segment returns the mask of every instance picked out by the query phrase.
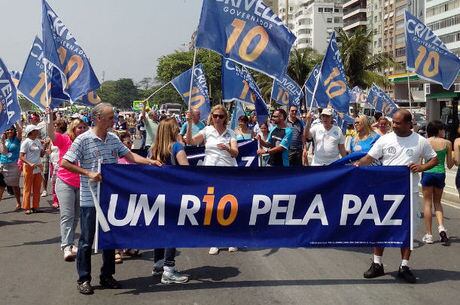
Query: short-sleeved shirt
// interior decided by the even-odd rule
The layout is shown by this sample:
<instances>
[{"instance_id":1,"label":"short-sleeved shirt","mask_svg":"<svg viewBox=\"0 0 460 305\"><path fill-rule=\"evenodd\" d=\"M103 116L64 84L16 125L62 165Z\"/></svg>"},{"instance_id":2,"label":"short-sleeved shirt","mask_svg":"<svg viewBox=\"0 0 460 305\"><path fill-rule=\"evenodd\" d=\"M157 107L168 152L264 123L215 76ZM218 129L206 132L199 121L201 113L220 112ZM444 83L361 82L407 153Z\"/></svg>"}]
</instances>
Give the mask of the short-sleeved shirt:
<instances>
[{"instance_id":1,"label":"short-sleeved shirt","mask_svg":"<svg viewBox=\"0 0 460 305\"><path fill-rule=\"evenodd\" d=\"M68 151L72 144L72 140L70 138L68 134L61 134L56 132L53 143L59 150L59 157L58 164L60 165L65 154ZM80 188L80 175L72 172L60 166L58 170L57 175L62 181L71 186L76 188Z\"/></svg>"},{"instance_id":2,"label":"short-sleeved shirt","mask_svg":"<svg viewBox=\"0 0 460 305\"><path fill-rule=\"evenodd\" d=\"M378 139L381 136L377 134L372 132L366 139L362 140L356 140L356 136L352 138L350 144L350 151L353 152L368 152L373 145Z\"/></svg>"},{"instance_id":3,"label":"short-sleeved shirt","mask_svg":"<svg viewBox=\"0 0 460 305\"><path fill-rule=\"evenodd\" d=\"M282 152L271 154L267 163L271 166L289 166L289 153L288 151L291 144L292 136L292 129L288 127L289 128L280 128L276 126L270 130L267 140L268 143L270 143L271 147L281 146L284 148Z\"/></svg>"},{"instance_id":4,"label":"short-sleeved shirt","mask_svg":"<svg viewBox=\"0 0 460 305\"><path fill-rule=\"evenodd\" d=\"M345 143L345 138L340 128L334 125L328 130L325 129L323 124L318 124L310 128L311 135L314 142L314 155L312 161L312 165L315 166L328 165L341 158L340 157L339 145Z\"/></svg>"},{"instance_id":5,"label":"short-sleeved shirt","mask_svg":"<svg viewBox=\"0 0 460 305\"><path fill-rule=\"evenodd\" d=\"M301 120L297 119L296 118L295 122L290 122L292 121L287 120L287 126L291 128L292 130L292 138L291 143L289 149L292 150L302 150L303 148L303 142L302 140L304 128L304 124Z\"/></svg>"},{"instance_id":6,"label":"short-sleeved shirt","mask_svg":"<svg viewBox=\"0 0 460 305\"><path fill-rule=\"evenodd\" d=\"M200 121L196 124L192 123L192 137L199 133L202 130L207 126L201 121ZM184 136L186 135L188 123L189 122L185 122L182 126L180 132L181 135Z\"/></svg>"},{"instance_id":7,"label":"short-sleeved shirt","mask_svg":"<svg viewBox=\"0 0 460 305\"><path fill-rule=\"evenodd\" d=\"M5 164L18 162L21 144L21 143L17 137L12 138L14 139L6 139L5 142L5 148L6 146L8 152L4 153L5 154L0 154L0 164Z\"/></svg>"},{"instance_id":8,"label":"short-sleeved shirt","mask_svg":"<svg viewBox=\"0 0 460 305\"><path fill-rule=\"evenodd\" d=\"M167 160L165 160L164 164L169 165L175 165L179 165L176 157L179 152L184 150L184 146L182 143L178 142L174 142L172 145L171 150L171 158L170 158ZM172 157L174 160L174 164L173 163Z\"/></svg>"},{"instance_id":9,"label":"short-sleeved shirt","mask_svg":"<svg viewBox=\"0 0 460 305\"><path fill-rule=\"evenodd\" d=\"M41 162L40 155L43 148L41 142L38 138L34 140L29 139L31 138L26 138L22 143L21 145L20 152L25 154L25 159L34 164L38 164Z\"/></svg>"},{"instance_id":10,"label":"short-sleeved shirt","mask_svg":"<svg viewBox=\"0 0 460 305\"><path fill-rule=\"evenodd\" d=\"M107 133L105 140L100 139L91 129L76 138L63 158L72 163L79 161L80 167L94 172L98 172L98 163L99 159L103 164L112 164L117 163L119 157L122 157L129 153L129 149L124 145L114 133ZM94 204L90 189L88 184L89 178L84 175L80 175L80 207L94 207Z\"/></svg>"},{"instance_id":11,"label":"short-sleeved shirt","mask_svg":"<svg viewBox=\"0 0 460 305\"><path fill-rule=\"evenodd\" d=\"M158 123L154 121L147 117L145 117L144 122L146 133L146 138L145 145L148 146L153 146L154 142L155 141L158 129Z\"/></svg>"},{"instance_id":12,"label":"short-sleeved shirt","mask_svg":"<svg viewBox=\"0 0 460 305\"><path fill-rule=\"evenodd\" d=\"M399 137L393 132L382 136L377 140L368 153L368 155L377 160L381 160L383 166L387 166L391 165L396 166L406 166L412 163L420 163L422 159L427 161L437 156L436 153L425 138L416 133L412 132L410 136L404 137ZM412 189L414 193L418 190L419 177L418 173L412 173L413 177L413 182Z\"/></svg>"},{"instance_id":13,"label":"short-sleeved shirt","mask_svg":"<svg viewBox=\"0 0 460 305\"><path fill-rule=\"evenodd\" d=\"M222 143L228 145L230 145L231 140L236 142L236 136L233 130L227 128L222 134L219 134L217 130L212 126L207 126L197 133L203 135L205 143L205 158L203 164L205 166L237 166L236 159L232 157L228 151L219 149L216 145Z\"/></svg>"}]
</instances>

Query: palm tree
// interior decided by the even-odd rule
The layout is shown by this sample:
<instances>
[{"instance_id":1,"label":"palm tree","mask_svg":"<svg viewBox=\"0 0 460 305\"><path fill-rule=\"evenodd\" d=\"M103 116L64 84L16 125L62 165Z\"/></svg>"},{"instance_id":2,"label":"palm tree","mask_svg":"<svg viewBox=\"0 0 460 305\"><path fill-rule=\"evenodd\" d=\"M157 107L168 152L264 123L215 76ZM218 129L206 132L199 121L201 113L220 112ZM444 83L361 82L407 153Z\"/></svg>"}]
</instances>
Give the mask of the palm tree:
<instances>
[{"instance_id":1,"label":"palm tree","mask_svg":"<svg viewBox=\"0 0 460 305\"><path fill-rule=\"evenodd\" d=\"M371 87L373 82L382 87L389 87L389 81L381 71L395 65L395 63L391 56L385 53L373 55L371 54L370 47L372 43L372 32L366 33L366 29L359 29L350 34L346 33L342 28L338 32L338 38L340 46L340 51L343 63L350 87L358 86L364 89Z\"/></svg>"}]
</instances>

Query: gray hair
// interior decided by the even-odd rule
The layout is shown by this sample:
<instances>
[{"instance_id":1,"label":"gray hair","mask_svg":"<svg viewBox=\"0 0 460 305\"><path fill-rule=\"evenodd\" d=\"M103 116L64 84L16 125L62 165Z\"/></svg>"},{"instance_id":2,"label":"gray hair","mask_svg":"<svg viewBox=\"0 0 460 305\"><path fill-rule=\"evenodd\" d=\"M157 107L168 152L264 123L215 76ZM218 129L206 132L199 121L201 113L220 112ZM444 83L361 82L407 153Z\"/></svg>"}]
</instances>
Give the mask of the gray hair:
<instances>
[{"instance_id":1,"label":"gray hair","mask_svg":"<svg viewBox=\"0 0 460 305\"><path fill-rule=\"evenodd\" d=\"M113 111L113 106L112 104L103 102L103 103L96 104L92 110L92 117L95 118L99 116L103 113L103 110L107 108L111 108Z\"/></svg>"}]
</instances>

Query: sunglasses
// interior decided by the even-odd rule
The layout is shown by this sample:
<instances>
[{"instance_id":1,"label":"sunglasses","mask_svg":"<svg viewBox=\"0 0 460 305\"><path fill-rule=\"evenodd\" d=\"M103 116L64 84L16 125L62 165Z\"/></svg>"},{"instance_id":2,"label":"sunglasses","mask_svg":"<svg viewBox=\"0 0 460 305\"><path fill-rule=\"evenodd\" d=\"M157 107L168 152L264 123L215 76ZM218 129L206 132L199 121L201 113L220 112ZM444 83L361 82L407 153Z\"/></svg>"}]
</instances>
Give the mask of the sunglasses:
<instances>
[{"instance_id":1,"label":"sunglasses","mask_svg":"<svg viewBox=\"0 0 460 305\"><path fill-rule=\"evenodd\" d=\"M212 117L215 119L219 118L220 119L224 119L225 117L225 115L221 114L212 114Z\"/></svg>"}]
</instances>

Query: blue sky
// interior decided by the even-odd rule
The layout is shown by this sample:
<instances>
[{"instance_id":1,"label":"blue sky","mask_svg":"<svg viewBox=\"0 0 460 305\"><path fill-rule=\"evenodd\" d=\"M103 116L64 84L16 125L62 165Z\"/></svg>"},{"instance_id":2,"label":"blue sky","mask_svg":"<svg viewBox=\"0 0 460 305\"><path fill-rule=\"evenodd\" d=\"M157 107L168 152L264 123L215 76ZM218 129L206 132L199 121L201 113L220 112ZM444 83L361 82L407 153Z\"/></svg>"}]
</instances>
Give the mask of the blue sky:
<instances>
[{"instance_id":1,"label":"blue sky","mask_svg":"<svg viewBox=\"0 0 460 305\"><path fill-rule=\"evenodd\" d=\"M101 82L105 71L105 80L115 80L121 78L133 78L136 83L145 77L154 77L158 58L179 49L185 50L184 43L188 43L193 32L198 25L202 0L48 0L49 4L70 30L91 60L92 66ZM0 11L2 12L0 38L0 56L10 70L22 70L36 34L41 37L41 0L0 0Z\"/></svg>"}]
</instances>

